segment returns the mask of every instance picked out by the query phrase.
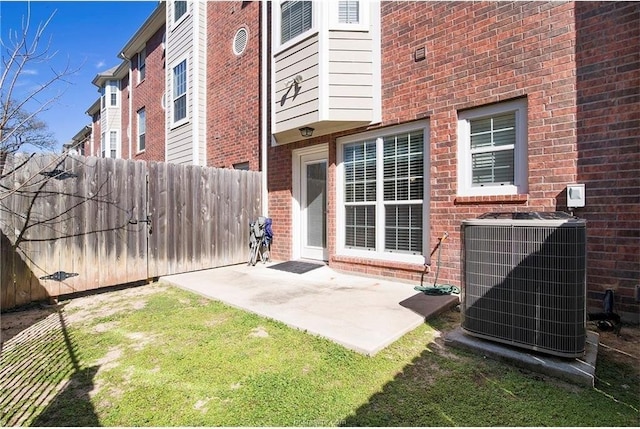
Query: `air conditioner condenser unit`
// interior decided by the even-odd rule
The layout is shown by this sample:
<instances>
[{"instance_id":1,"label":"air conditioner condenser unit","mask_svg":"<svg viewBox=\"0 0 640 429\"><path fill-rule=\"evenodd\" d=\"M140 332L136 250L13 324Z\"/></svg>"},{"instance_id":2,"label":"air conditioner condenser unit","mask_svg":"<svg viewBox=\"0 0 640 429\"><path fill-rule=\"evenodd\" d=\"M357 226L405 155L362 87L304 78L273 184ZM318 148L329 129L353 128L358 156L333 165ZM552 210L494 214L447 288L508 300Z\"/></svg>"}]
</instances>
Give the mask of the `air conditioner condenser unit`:
<instances>
[{"instance_id":1,"label":"air conditioner condenser unit","mask_svg":"<svg viewBox=\"0 0 640 429\"><path fill-rule=\"evenodd\" d=\"M462 221L462 307L463 315L462 328L468 334L482 338L557 356L573 358L584 355L586 339L586 222L562 212L530 212L526 213L487 213L478 218Z\"/></svg>"}]
</instances>

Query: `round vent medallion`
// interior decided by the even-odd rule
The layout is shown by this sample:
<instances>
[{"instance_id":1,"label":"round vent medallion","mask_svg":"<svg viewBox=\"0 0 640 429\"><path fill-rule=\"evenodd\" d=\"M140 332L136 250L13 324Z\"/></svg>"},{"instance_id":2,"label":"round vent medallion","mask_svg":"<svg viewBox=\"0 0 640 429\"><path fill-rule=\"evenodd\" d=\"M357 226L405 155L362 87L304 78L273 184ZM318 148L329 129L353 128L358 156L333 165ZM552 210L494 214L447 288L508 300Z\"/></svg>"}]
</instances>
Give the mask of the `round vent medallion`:
<instances>
[{"instance_id":1,"label":"round vent medallion","mask_svg":"<svg viewBox=\"0 0 640 429\"><path fill-rule=\"evenodd\" d=\"M239 55L243 53L247 45L248 39L248 31L244 28L240 28L236 33L234 38L233 45L233 50L236 55Z\"/></svg>"}]
</instances>

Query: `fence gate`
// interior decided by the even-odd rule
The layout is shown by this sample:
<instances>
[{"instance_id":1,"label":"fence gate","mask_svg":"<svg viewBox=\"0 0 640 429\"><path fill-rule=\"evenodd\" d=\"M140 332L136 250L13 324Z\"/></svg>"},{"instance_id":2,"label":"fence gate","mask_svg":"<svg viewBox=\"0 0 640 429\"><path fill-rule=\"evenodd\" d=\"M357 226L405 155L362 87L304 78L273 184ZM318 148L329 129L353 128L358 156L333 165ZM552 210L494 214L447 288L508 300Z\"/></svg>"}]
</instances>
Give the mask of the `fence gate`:
<instances>
[{"instance_id":1,"label":"fence gate","mask_svg":"<svg viewBox=\"0 0 640 429\"><path fill-rule=\"evenodd\" d=\"M39 154L31 157L16 157L9 159L0 182L0 204L1 252L0 257L1 309L6 309L55 296L135 282L160 276L244 262L247 258L248 222L260 214L260 173L160 163Z\"/></svg>"}]
</instances>

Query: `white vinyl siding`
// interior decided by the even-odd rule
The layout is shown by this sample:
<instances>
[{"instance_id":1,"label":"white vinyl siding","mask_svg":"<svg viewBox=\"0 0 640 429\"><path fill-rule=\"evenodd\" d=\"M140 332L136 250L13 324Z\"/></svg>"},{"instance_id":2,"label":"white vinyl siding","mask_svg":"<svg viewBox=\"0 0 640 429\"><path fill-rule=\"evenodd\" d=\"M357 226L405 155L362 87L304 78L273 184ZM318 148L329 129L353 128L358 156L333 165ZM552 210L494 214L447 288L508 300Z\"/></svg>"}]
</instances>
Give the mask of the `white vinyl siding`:
<instances>
[{"instance_id":1,"label":"white vinyl siding","mask_svg":"<svg viewBox=\"0 0 640 429\"><path fill-rule=\"evenodd\" d=\"M105 132L102 132L101 135L101 157L104 158L106 157L106 145Z\"/></svg>"},{"instance_id":2,"label":"white vinyl siding","mask_svg":"<svg viewBox=\"0 0 640 429\"><path fill-rule=\"evenodd\" d=\"M361 127L381 121L381 67L380 62L379 5L360 1L341 4L337 2L313 2L311 10L311 29L282 44L280 40L282 29L280 24L286 25L279 13L273 13L272 98L273 102L272 129L278 145L301 140L299 128L306 126L314 128L314 137ZM287 2L275 3L279 7L285 7ZM351 23L339 22L339 19L355 21ZM343 10L342 18L338 15L342 4Z\"/></svg>"},{"instance_id":3,"label":"white vinyl siding","mask_svg":"<svg viewBox=\"0 0 640 429\"><path fill-rule=\"evenodd\" d=\"M275 97L275 120L276 132L285 129L297 128L318 120L318 99L319 95L318 88L318 39L316 35L299 44L294 49L288 50L281 55L275 56L275 75L276 81L275 86L276 90ZM301 76L304 80L298 84L294 82L295 76Z\"/></svg>"},{"instance_id":4,"label":"white vinyl siding","mask_svg":"<svg viewBox=\"0 0 640 429\"><path fill-rule=\"evenodd\" d=\"M518 100L510 102L460 112L458 121L459 161L458 194L462 196L523 194L527 192L527 185L526 100Z\"/></svg>"},{"instance_id":5,"label":"white vinyl siding","mask_svg":"<svg viewBox=\"0 0 640 429\"><path fill-rule=\"evenodd\" d=\"M338 220L338 253L362 257L371 257L377 259L400 260L404 257L414 262L420 261L426 249L426 240L428 201L425 174L428 170L428 138L427 123L421 122L378 132L367 132L360 141L357 136L347 137L338 140Z\"/></svg>"},{"instance_id":6,"label":"white vinyl siding","mask_svg":"<svg viewBox=\"0 0 640 429\"><path fill-rule=\"evenodd\" d=\"M371 122L374 116L375 103L374 98L374 73L373 42L371 33L365 32L331 31L329 35L329 58L328 69L330 78L329 83L328 106L330 118L342 118L357 121Z\"/></svg>"},{"instance_id":7,"label":"white vinyl siding","mask_svg":"<svg viewBox=\"0 0 640 429\"><path fill-rule=\"evenodd\" d=\"M165 145L166 161L181 164L206 165L206 124L206 102L207 26L207 2L189 2L185 13L178 20L174 19L175 8L169 2L167 9L166 47L165 52L166 70L165 74L166 102L165 116L167 125Z\"/></svg>"}]
</instances>

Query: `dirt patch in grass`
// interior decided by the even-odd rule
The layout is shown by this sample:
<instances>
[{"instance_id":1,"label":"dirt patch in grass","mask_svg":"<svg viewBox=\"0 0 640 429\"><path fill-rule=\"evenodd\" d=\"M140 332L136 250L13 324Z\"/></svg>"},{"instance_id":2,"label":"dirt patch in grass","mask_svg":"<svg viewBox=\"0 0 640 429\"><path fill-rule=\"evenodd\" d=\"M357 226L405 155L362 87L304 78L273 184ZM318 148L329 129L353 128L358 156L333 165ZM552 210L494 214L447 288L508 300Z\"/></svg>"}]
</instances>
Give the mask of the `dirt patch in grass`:
<instances>
[{"instance_id":1,"label":"dirt patch in grass","mask_svg":"<svg viewBox=\"0 0 640 429\"><path fill-rule=\"evenodd\" d=\"M0 314L1 334L1 344L3 345L21 332L61 310L65 311L65 323L71 324L80 323L92 323L96 320L114 315L120 312L138 310L144 308L148 297L167 290L167 286L160 284L153 284L81 297L67 300L54 305L49 305L38 303ZM58 324L40 324L37 329L30 333L29 339L33 339L33 335L44 335L52 329L59 329ZM116 327L118 322L105 322L96 324L94 328L97 333L105 332Z\"/></svg>"},{"instance_id":2,"label":"dirt patch in grass","mask_svg":"<svg viewBox=\"0 0 640 429\"><path fill-rule=\"evenodd\" d=\"M599 333L599 353L606 353L612 360L635 367L640 366L640 327L636 326L623 325L618 336L613 331L598 331L594 324L589 324L588 328Z\"/></svg>"}]
</instances>

